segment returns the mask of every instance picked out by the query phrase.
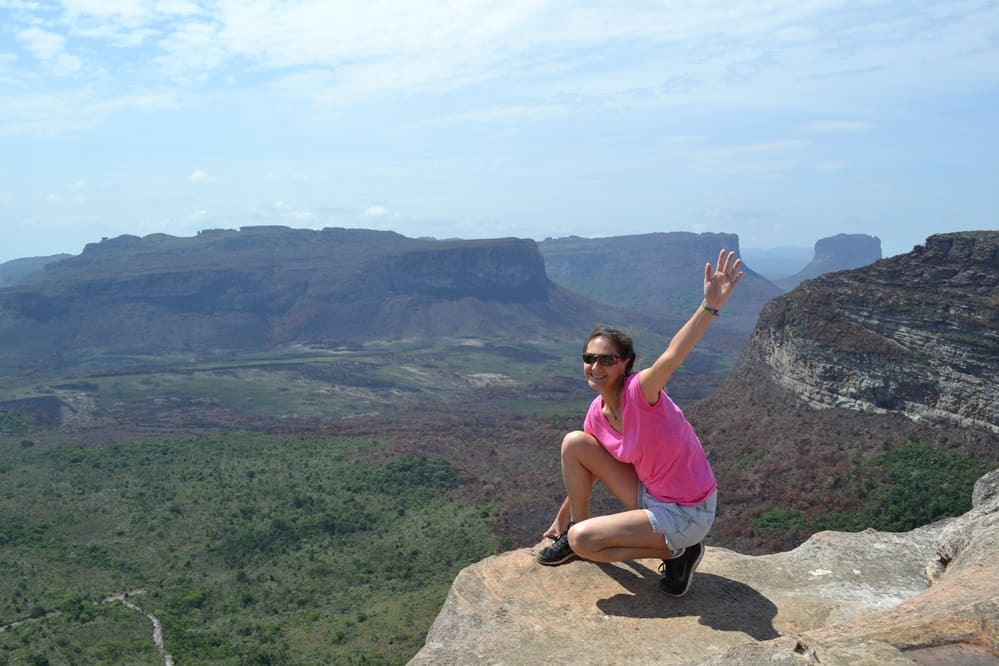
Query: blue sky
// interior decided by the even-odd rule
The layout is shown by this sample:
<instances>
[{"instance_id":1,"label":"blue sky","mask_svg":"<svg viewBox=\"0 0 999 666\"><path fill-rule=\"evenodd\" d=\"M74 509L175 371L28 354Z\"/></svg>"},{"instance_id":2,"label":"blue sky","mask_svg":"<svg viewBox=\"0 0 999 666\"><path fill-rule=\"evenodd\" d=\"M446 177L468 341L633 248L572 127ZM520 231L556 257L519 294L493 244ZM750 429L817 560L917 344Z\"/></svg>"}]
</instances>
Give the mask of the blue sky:
<instances>
[{"instance_id":1,"label":"blue sky","mask_svg":"<svg viewBox=\"0 0 999 666\"><path fill-rule=\"evenodd\" d=\"M601 236L680 230L738 233L742 247L811 246L819 238L841 232L878 234L886 256L908 251L932 233L999 227L999 3L986 1L600 2L509 0L502 2L189 0L0 0L0 259L80 251L86 243L125 233L191 235L202 229L264 224L361 227L443 238Z\"/></svg>"}]
</instances>

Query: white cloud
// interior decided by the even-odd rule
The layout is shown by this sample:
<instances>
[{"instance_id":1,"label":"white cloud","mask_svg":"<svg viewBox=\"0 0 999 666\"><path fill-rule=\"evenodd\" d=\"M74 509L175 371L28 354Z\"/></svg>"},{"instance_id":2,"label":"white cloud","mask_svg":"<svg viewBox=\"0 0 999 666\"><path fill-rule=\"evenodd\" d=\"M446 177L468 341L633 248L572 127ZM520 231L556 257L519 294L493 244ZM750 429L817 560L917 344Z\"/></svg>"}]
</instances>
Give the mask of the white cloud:
<instances>
[{"instance_id":1,"label":"white cloud","mask_svg":"<svg viewBox=\"0 0 999 666\"><path fill-rule=\"evenodd\" d=\"M106 42L109 47L128 49L141 46L149 39L160 34L158 30L151 28L128 26L122 26L110 23L102 23L94 25L77 24L71 30L72 36L89 40L96 40Z\"/></svg>"},{"instance_id":2,"label":"white cloud","mask_svg":"<svg viewBox=\"0 0 999 666\"><path fill-rule=\"evenodd\" d=\"M705 140L705 137L701 135L675 135L666 138L667 142L677 144L686 144L699 143Z\"/></svg>"},{"instance_id":3,"label":"white cloud","mask_svg":"<svg viewBox=\"0 0 999 666\"><path fill-rule=\"evenodd\" d=\"M18 41L39 60L51 60L63 52L65 44L65 38L59 34L34 27L20 31L17 36Z\"/></svg>"},{"instance_id":4,"label":"white cloud","mask_svg":"<svg viewBox=\"0 0 999 666\"><path fill-rule=\"evenodd\" d=\"M371 205L366 208L362 213L363 217L381 217L386 215L390 212L385 206L379 205Z\"/></svg>"},{"instance_id":5,"label":"white cloud","mask_svg":"<svg viewBox=\"0 0 999 666\"><path fill-rule=\"evenodd\" d=\"M401 166L395 165L377 165L372 167L368 170L372 175L383 176L397 176L406 174L406 169Z\"/></svg>"},{"instance_id":6,"label":"white cloud","mask_svg":"<svg viewBox=\"0 0 999 666\"><path fill-rule=\"evenodd\" d=\"M771 153L799 149L809 144L805 140L787 139L764 142L759 142L730 146L711 148L699 151L698 155L710 157L724 158L733 156Z\"/></svg>"},{"instance_id":7,"label":"white cloud","mask_svg":"<svg viewBox=\"0 0 999 666\"><path fill-rule=\"evenodd\" d=\"M821 172L828 172L840 170L846 167L846 162L830 160L821 162L815 164L815 170Z\"/></svg>"},{"instance_id":8,"label":"white cloud","mask_svg":"<svg viewBox=\"0 0 999 666\"><path fill-rule=\"evenodd\" d=\"M172 33L162 39L159 44L164 53L156 59L157 64L164 70L176 76L201 73L207 74L222 64L226 56L223 45L219 40L219 26L210 22L199 21L182 23L175 28Z\"/></svg>"},{"instance_id":9,"label":"white cloud","mask_svg":"<svg viewBox=\"0 0 999 666\"><path fill-rule=\"evenodd\" d=\"M807 123L801 126L801 129L807 132L818 133L839 133L860 132L867 131L873 128L873 124L865 121L841 120L821 120Z\"/></svg>"},{"instance_id":10,"label":"white cloud","mask_svg":"<svg viewBox=\"0 0 999 666\"><path fill-rule=\"evenodd\" d=\"M126 69L183 86L198 86L215 77L258 86L286 102L289 93L322 109L343 109L359 103L424 94L448 94L490 86L494 107L473 103L437 107L451 110L429 123L550 121L570 112L576 103L610 104L626 109L642 104L702 110L803 105L835 111L839 101L856 97L873 85L879 94L903 95L927 82L914 75L898 76L929 47L942 47L982 31L996 11L949 1L901 10L892 3L878 0L853 9L839 0L763 1L756 3L660 3L599 1L580 6L551 0L531 0L397 3L362 0L222 0L203 4L186 0L63 0L62 24L73 39L87 38L86 63L65 52L65 37L53 31L52 11L26 9L20 40L63 75L81 72L85 65L107 70L109 80ZM968 60L949 48L924 72L952 81L957 70L969 90L989 76L963 65ZM816 78L844 72L861 74L829 81ZM819 123L812 131L857 131L861 129L823 129ZM101 46L130 51L118 54Z\"/></svg>"},{"instance_id":11,"label":"white cloud","mask_svg":"<svg viewBox=\"0 0 999 666\"><path fill-rule=\"evenodd\" d=\"M464 123L516 123L540 121L563 117L569 115L569 108L564 105L539 105L535 106L514 106L474 109L458 113L445 115L420 121L413 124L419 126L446 125Z\"/></svg>"},{"instance_id":12,"label":"white cloud","mask_svg":"<svg viewBox=\"0 0 999 666\"><path fill-rule=\"evenodd\" d=\"M75 191L85 190L88 186L88 182L84 179L78 179L69 185L69 189Z\"/></svg>"},{"instance_id":13,"label":"white cloud","mask_svg":"<svg viewBox=\"0 0 999 666\"><path fill-rule=\"evenodd\" d=\"M55 73L62 75L70 75L81 69L82 63L79 58L65 52L65 39L62 35L35 27L20 31L17 35L17 39L36 59L49 65Z\"/></svg>"},{"instance_id":14,"label":"white cloud","mask_svg":"<svg viewBox=\"0 0 999 666\"><path fill-rule=\"evenodd\" d=\"M194 3L187 0L157 0L153 6L153 11L158 14L178 15L189 16L203 13L201 7Z\"/></svg>"},{"instance_id":15,"label":"white cloud","mask_svg":"<svg viewBox=\"0 0 999 666\"><path fill-rule=\"evenodd\" d=\"M14 94L0 98L0 135L39 135L46 136L89 129L100 124L116 113L132 109L138 109L146 111L177 108L178 104L177 96L171 91L142 93L102 98L95 92L85 87L57 92Z\"/></svg>"},{"instance_id":16,"label":"white cloud","mask_svg":"<svg viewBox=\"0 0 999 666\"><path fill-rule=\"evenodd\" d=\"M61 0L67 17L72 21L83 19L88 20L98 19L107 22L135 25L141 24L153 16L153 9L149 2L142 0Z\"/></svg>"},{"instance_id":17,"label":"white cloud","mask_svg":"<svg viewBox=\"0 0 999 666\"><path fill-rule=\"evenodd\" d=\"M819 35L817 30L808 26L793 25L778 29L774 34L774 38L779 42L792 43L810 42L816 40Z\"/></svg>"},{"instance_id":18,"label":"white cloud","mask_svg":"<svg viewBox=\"0 0 999 666\"><path fill-rule=\"evenodd\" d=\"M790 171L796 166L796 160L789 153L793 153L808 145L806 141L790 139L700 149L690 153L690 158L695 166L702 171L719 174L759 173L764 174L778 174Z\"/></svg>"},{"instance_id":19,"label":"white cloud","mask_svg":"<svg viewBox=\"0 0 999 666\"><path fill-rule=\"evenodd\" d=\"M200 169L197 169L189 177L190 182L197 184L206 184L215 182L215 177Z\"/></svg>"},{"instance_id":20,"label":"white cloud","mask_svg":"<svg viewBox=\"0 0 999 666\"><path fill-rule=\"evenodd\" d=\"M189 216L189 221L196 222L205 219L209 217L209 211L202 209L191 212Z\"/></svg>"},{"instance_id":21,"label":"white cloud","mask_svg":"<svg viewBox=\"0 0 999 666\"><path fill-rule=\"evenodd\" d=\"M81 69L82 65L82 61L75 56L63 53L58 55L53 62L53 68L56 73L63 75L70 75L75 73Z\"/></svg>"}]
</instances>

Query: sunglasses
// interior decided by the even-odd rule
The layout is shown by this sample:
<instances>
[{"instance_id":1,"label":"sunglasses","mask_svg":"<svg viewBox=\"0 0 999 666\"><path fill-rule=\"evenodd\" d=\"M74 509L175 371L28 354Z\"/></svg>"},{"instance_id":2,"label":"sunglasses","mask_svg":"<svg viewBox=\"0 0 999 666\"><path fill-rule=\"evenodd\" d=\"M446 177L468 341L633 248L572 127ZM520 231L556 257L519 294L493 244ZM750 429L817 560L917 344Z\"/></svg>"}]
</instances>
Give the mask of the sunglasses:
<instances>
[{"instance_id":1,"label":"sunglasses","mask_svg":"<svg viewBox=\"0 0 999 666\"><path fill-rule=\"evenodd\" d=\"M613 366L621 360L620 356L609 354L602 354L582 353L582 359L585 364L591 364L598 363L602 366L607 367Z\"/></svg>"}]
</instances>

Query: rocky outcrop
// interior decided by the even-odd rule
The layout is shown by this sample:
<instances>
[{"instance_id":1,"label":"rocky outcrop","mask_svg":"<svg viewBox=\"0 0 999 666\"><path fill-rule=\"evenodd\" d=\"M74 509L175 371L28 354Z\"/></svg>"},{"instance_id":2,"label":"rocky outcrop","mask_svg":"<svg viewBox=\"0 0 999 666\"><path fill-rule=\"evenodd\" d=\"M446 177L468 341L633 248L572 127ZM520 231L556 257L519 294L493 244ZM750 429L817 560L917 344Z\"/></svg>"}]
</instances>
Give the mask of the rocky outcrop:
<instances>
[{"instance_id":1,"label":"rocky outcrop","mask_svg":"<svg viewBox=\"0 0 999 666\"><path fill-rule=\"evenodd\" d=\"M813 258L801 271L789 277L776 280L776 284L784 290L792 289L803 281L826 273L862 267L870 264L882 258L881 243L879 237L863 234L840 234L818 240L815 245Z\"/></svg>"},{"instance_id":2,"label":"rocky outcrop","mask_svg":"<svg viewBox=\"0 0 999 666\"><path fill-rule=\"evenodd\" d=\"M721 248L739 253L739 240L736 234L672 232L587 239L578 237L546 239L539 244L549 277L557 283L595 300L650 313L674 316L684 321L700 302L705 261L715 261ZM744 267L745 276L740 286L739 296L728 303L720 325L734 327L748 336L764 303L781 293L780 289L748 267Z\"/></svg>"},{"instance_id":3,"label":"rocky outcrop","mask_svg":"<svg viewBox=\"0 0 999 666\"><path fill-rule=\"evenodd\" d=\"M507 302L534 302L548 299L549 283L543 259L532 241L521 240L453 247L448 247L406 252L392 257L385 263L384 269L388 274L390 291L394 293L407 293L454 299L468 297Z\"/></svg>"},{"instance_id":4,"label":"rocky outcrop","mask_svg":"<svg viewBox=\"0 0 999 666\"><path fill-rule=\"evenodd\" d=\"M767 304L735 372L745 375L765 375L815 408L841 407L875 413L899 413L913 420L943 421L999 434L999 231L955 233L933 236L911 253L886 259L861 269L830 274L801 284L796 290Z\"/></svg>"},{"instance_id":5,"label":"rocky outcrop","mask_svg":"<svg viewBox=\"0 0 999 666\"><path fill-rule=\"evenodd\" d=\"M680 599L666 596L658 589L657 561L645 560L609 565L578 561L552 569L535 564L530 548L508 552L470 566L458 575L424 646L410 664L510 664L546 662L592 664L836 664L849 665L954 663L993 664L999 657L999 515L999 469L983 477L975 487L972 510L963 516L905 533L860 532L854 533L821 532L790 552L755 557L709 546L688 595Z\"/></svg>"}]
</instances>

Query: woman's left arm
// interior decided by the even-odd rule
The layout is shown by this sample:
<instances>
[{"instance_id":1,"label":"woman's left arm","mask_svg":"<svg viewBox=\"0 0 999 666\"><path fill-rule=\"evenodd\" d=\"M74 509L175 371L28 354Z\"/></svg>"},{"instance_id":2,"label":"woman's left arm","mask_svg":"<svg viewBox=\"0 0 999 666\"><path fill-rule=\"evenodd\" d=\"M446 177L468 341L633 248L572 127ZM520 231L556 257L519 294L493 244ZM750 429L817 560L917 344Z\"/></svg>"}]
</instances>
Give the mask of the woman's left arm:
<instances>
[{"instance_id":1,"label":"woman's left arm","mask_svg":"<svg viewBox=\"0 0 999 666\"><path fill-rule=\"evenodd\" d=\"M649 404L654 404L658 399L659 393L666 385L674 372L683 362L701 338L742 277L741 266L741 259L736 259L734 251L726 253L723 248L718 255L717 270L714 270L710 262L705 265L704 286L703 292L704 300L692 316L672 339L668 347L651 366L639 373L639 381L644 395Z\"/></svg>"}]
</instances>

